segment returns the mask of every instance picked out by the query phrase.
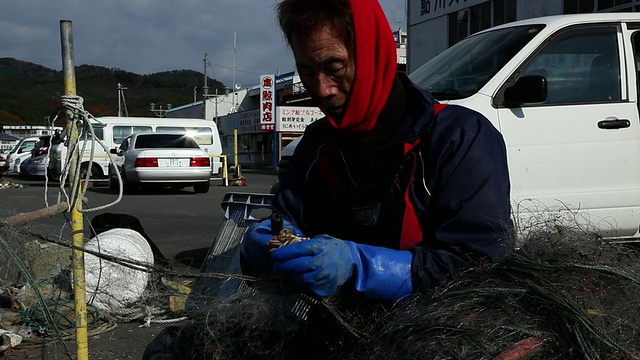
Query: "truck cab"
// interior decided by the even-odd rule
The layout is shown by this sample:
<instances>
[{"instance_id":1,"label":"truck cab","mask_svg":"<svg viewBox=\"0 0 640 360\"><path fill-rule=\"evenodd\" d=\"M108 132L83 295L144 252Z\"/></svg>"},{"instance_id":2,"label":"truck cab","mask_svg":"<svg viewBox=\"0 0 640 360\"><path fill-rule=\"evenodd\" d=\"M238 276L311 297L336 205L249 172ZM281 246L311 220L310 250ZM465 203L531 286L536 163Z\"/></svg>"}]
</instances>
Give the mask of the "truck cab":
<instances>
[{"instance_id":1,"label":"truck cab","mask_svg":"<svg viewBox=\"0 0 640 360\"><path fill-rule=\"evenodd\" d=\"M519 21L489 29L470 36L443 52L414 71L409 77L420 86L428 90L441 102L465 106L484 114L502 134L506 142L511 182L512 211L520 233L544 222L563 223L615 237L637 236L640 220L640 122L638 98L638 75L640 59L640 13L601 13L551 16Z\"/></svg>"}]
</instances>

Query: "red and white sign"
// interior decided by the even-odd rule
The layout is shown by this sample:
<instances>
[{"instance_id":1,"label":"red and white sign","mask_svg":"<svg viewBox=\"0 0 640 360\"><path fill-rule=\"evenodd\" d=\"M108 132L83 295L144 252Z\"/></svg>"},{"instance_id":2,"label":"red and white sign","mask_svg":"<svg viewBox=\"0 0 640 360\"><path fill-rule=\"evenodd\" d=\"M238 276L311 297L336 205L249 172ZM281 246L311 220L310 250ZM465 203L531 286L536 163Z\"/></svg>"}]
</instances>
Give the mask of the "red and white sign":
<instances>
[{"instance_id":1,"label":"red and white sign","mask_svg":"<svg viewBox=\"0 0 640 360\"><path fill-rule=\"evenodd\" d=\"M286 106L279 106L277 110L278 118L277 127L277 131L282 132L303 132L308 125L317 120L324 117L324 113L317 107Z\"/></svg>"},{"instance_id":2,"label":"red and white sign","mask_svg":"<svg viewBox=\"0 0 640 360\"><path fill-rule=\"evenodd\" d=\"M260 80L260 131L275 131L275 81L275 75L261 75Z\"/></svg>"}]
</instances>

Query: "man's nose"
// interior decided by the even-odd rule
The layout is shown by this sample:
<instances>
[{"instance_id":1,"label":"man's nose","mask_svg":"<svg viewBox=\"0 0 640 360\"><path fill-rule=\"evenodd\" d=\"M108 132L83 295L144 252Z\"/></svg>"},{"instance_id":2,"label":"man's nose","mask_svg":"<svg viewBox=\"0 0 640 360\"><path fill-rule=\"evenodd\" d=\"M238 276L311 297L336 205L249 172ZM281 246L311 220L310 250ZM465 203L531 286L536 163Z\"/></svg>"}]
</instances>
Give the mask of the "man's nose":
<instances>
[{"instance_id":1,"label":"man's nose","mask_svg":"<svg viewBox=\"0 0 640 360\"><path fill-rule=\"evenodd\" d=\"M318 72L316 79L317 93L319 97L327 97L335 94L337 89L335 81L331 77L327 75L323 72Z\"/></svg>"}]
</instances>

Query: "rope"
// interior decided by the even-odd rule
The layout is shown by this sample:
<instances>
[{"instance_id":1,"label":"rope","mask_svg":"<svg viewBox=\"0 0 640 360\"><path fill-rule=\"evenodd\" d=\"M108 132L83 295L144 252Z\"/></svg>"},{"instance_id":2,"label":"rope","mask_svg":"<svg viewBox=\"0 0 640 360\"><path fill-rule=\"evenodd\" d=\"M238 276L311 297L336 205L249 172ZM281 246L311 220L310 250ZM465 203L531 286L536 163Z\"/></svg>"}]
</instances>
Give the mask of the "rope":
<instances>
[{"instance_id":1,"label":"rope","mask_svg":"<svg viewBox=\"0 0 640 360\"><path fill-rule=\"evenodd\" d=\"M82 138L77 137L75 133L67 134L68 148L63 167L60 172L59 183L59 190L58 203L63 195L69 205L69 211L75 206L80 212L85 213L99 211L113 206L119 203L123 196L123 186L122 179L115 166L114 160L105 144L97 138L92 121L100 122L83 108L84 99L79 96L64 95L62 97L62 106L73 114L73 118L74 128L82 129ZM95 156L96 143L102 148L109 158L109 166L113 168L119 184L119 189L117 199L111 202L103 205L91 207L79 207L80 203L84 198L87 191ZM76 154L85 154L87 151L87 146L90 146L90 154L85 177L81 179L82 166L76 166L74 173L69 175L70 167ZM73 186L70 190L71 198L65 189L65 185L70 175ZM48 183L48 177L45 177L45 204L46 202ZM78 146L81 139L82 141L82 147ZM57 114L54 123L58 116Z\"/></svg>"}]
</instances>

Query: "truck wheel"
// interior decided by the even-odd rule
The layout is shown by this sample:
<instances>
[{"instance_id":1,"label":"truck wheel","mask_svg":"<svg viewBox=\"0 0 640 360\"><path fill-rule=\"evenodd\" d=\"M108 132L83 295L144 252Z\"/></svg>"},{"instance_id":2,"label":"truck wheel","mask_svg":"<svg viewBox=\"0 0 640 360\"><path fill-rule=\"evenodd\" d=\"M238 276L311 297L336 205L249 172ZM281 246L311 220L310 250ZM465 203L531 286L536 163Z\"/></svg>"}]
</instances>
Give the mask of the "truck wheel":
<instances>
[{"instance_id":1,"label":"truck wheel","mask_svg":"<svg viewBox=\"0 0 640 360\"><path fill-rule=\"evenodd\" d=\"M207 181L205 182L194 184L194 189L195 193L206 193L209 191L210 185L210 181Z\"/></svg>"},{"instance_id":2,"label":"truck wheel","mask_svg":"<svg viewBox=\"0 0 640 360\"><path fill-rule=\"evenodd\" d=\"M90 179L96 179L102 177L102 171L99 169L97 164L93 164L91 168ZM88 165L90 164L86 163L82 163L84 164L81 164L80 175L80 180L84 180L89 170Z\"/></svg>"},{"instance_id":3,"label":"truck wheel","mask_svg":"<svg viewBox=\"0 0 640 360\"><path fill-rule=\"evenodd\" d=\"M119 185L116 174L112 174L113 169L112 171L110 168L109 173L109 189L113 191L117 191L119 189Z\"/></svg>"},{"instance_id":4,"label":"truck wheel","mask_svg":"<svg viewBox=\"0 0 640 360\"><path fill-rule=\"evenodd\" d=\"M124 171L121 173L123 185L123 193L128 194L130 194L134 192L135 188L136 188L134 184L133 184L127 180L125 172Z\"/></svg>"}]
</instances>

